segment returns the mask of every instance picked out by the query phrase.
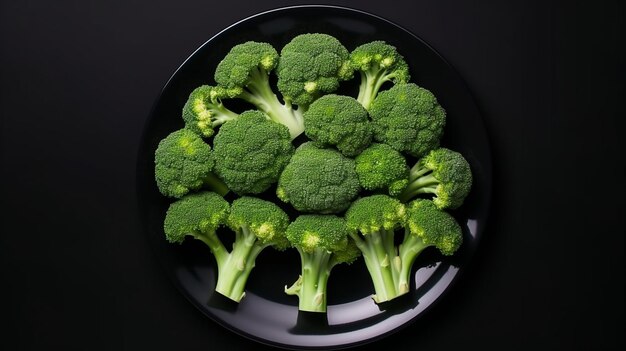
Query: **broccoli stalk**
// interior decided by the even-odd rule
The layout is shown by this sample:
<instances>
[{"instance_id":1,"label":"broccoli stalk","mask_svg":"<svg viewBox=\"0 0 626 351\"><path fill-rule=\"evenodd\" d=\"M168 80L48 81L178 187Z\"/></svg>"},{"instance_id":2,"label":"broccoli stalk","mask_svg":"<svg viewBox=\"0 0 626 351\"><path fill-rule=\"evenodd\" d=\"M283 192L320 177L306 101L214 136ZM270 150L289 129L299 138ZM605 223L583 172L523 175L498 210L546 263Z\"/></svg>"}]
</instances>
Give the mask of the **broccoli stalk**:
<instances>
[{"instance_id":1,"label":"broccoli stalk","mask_svg":"<svg viewBox=\"0 0 626 351\"><path fill-rule=\"evenodd\" d=\"M344 219L333 215L301 215L288 226L286 233L287 238L300 254L301 262L301 273L296 281L289 287L285 286L285 293L289 295L296 295L299 299L299 310L313 312L326 312L327 306L327 285L332 268L341 263L351 264L361 254L348 239L348 231Z\"/></svg>"},{"instance_id":2,"label":"broccoli stalk","mask_svg":"<svg viewBox=\"0 0 626 351\"><path fill-rule=\"evenodd\" d=\"M234 201L232 207L219 195L209 192L204 192L187 195L169 206L164 223L164 228L167 240L172 243L181 243L187 235L203 242L207 245L215 258L218 271L215 291L238 303L245 295L245 287L256 260L261 251L271 245L281 250L289 246L284 234L289 221L287 214L274 204L265 200L249 197L241 197ZM217 234L216 229L225 224L235 231L235 238L231 251L227 249Z\"/></svg>"},{"instance_id":3,"label":"broccoli stalk","mask_svg":"<svg viewBox=\"0 0 626 351\"><path fill-rule=\"evenodd\" d=\"M473 179L471 169L469 164L463 156L458 152L442 147L431 151L417 162L410 170L408 180L408 184L398 197L403 202L407 202L421 194L434 195L432 199L435 205L441 209L454 209L460 207L471 190Z\"/></svg>"},{"instance_id":4,"label":"broccoli stalk","mask_svg":"<svg viewBox=\"0 0 626 351\"><path fill-rule=\"evenodd\" d=\"M459 248L462 244L463 240L462 230L460 226L453 216L443 210L439 209L431 200L423 199L417 199L407 205L407 213L404 238L398 249L401 268L398 283L399 287L408 289L410 285L412 268L415 261L420 254L424 250L429 247L435 247L442 255L447 256L453 255Z\"/></svg>"},{"instance_id":5,"label":"broccoli stalk","mask_svg":"<svg viewBox=\"0 0 626 351\"><path fill-rule=\"evenodd\" d=\"M221 95L226 98L239 98L250 103L263 112L272 120L288 127L293 140L304 131L304 124L301 110L293 107L290 101L286 100L284 104L280 101L270 85L269 74L278 64L279 58L277 51L269 44L250 41L234 46L218 65L215 72L215 80L222 89Z\"/></svg>"},{"instance_id":6,"label":"broccoli stalk","mask_svg":"<svg viewBox=\"0 0 626 351\"><path fill-rule=\"evenodd\" d=\"M252 197L245 196L234 200L226 223L235 233L235 240L231 251L228 257L223 258L221 266L218 259L218 279L215 290L219 293L233 300L238 301L245 296L245 287L258 255L267 247L272 246L279 250L284 250L289 244L284 235L289 219L286 213L277 206L271 202ZM218 250L221 244L217 242Z\"/></svg>"},{"instance_id":7,"label":"broccoli stalk","mask_svg":"<svg viewBox=\"0 0 626 351\"><path fill-rule=\"evenodd\" d=\"M408 286L399 284L403 263L401 258L398 254L398 249L395 245L395 231L403 226L406 218L406 210L404 205L390 196L380 194L361 198L355 201L346 212L347 227L351 230L350 235L362 254L373 284L375 293L372 297L376 303L388 301L408 292Z\"/></svg>"},{"instance_id":8,"label":"broccoli stalk","mask_svg":"<svg viewBox=\"0 0 626 351\"><path fill-rule=\"evenodd\" d=\"M430 200L422 199L415 200L406 206L395 199L386 195L374 195L356 200L346 212L346 219L348 227L351 231L350 235L361 252L372 280L375 293L372 297L376 303L392 300L409 292L410 286L412 267L416 259L425 248L432 246L436 247L443 255L451 255L458 249L462 242L462 234L460 226L452 216L436 207ZM404 227L404 237L402 242L399 246L395 245L395 232Z\"/></svg>"},{"instance_id":9,"label":"broccoli stalk","mask_svg":"<svg viewBox=\"0 0 626 351\"><path fill-rule=\"evenodd\" d=\"M384 83L389 82L396 84L400 84L407 83L410 79L409 68L403 57L397 52L396 48L382 41L375 41L361 45L354 49L350 56L352 66L360 73L361 79L357 101L361 103L368 111L371 104L377 95Z\"/></svg>"}]
</instances>

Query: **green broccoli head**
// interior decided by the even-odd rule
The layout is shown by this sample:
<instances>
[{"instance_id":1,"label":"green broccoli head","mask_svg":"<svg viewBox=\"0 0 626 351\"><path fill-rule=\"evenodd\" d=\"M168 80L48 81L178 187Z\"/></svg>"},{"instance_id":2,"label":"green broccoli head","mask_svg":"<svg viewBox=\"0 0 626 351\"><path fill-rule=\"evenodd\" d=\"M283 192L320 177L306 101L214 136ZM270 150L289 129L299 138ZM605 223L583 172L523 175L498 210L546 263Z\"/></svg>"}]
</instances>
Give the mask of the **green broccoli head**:
<instances>
[{"instance_id":1,"label":"green broccoli head","mask_svg":"<svg viewBox=\"0 0 626 351\"><path fill-rule=\"evenodd\" d=\"M237 118L238 114L228 109L222 104L221 99L224 93L222 88L210 87L212 86L204 85L193 90L183 108L182 113L182 117L185 123L185 127L202 137L207 138L211 137L214 133L214 129L218 126L226 122Z\"/></svg>"},{"instance_id":2,"label":"green broccoli head","mask_svg":"<svg viewBox=\"0 0 626 351\"><path fill-rule=\"evenodd\" d=\"M408 201L419 194L433 194L433 202L439 209L455 209L461 206L470 192L473 181L473 177L470 165L461 153L443 147L432 150L425 156L420 159L410 171L409 179L409 183L399 196L402 201Z\"/></svg>"},{"instance_id":3,"label":"green broccoli head","mask_svg":"<svg viewBox=\"0 0 626 351\"><path fill-rule=\"evenodd\" d=\"M408 182L409 169L404 156L387 144L374 143L355 158L356 168L360 183L363 188L369 190L376 190L383 189L389 192L390 195L395 196L399 194L406 186Z\"/></svg>"},{"instance_id":4,"label":"green broccoli head","mask_svg":"<svg viewBox=\"0 0 626 351\"><path fill-rule=\"evenodd\" d=\"M380 92L371 105L369 112L373 123L374 139L379 142L388 144L398 151L407 153L418 158L424 155L429 151L439 146L440 139L442 136L446 121L446 114L444 109L440 106L435 97L431 92L412 83L395 85L388 90Z\"/></svg>"},{"instance_id":5,"label":"green broccoli head","mask_svg":"<svg viewBox=\"0 0 626 351\"><path fill-rule=\"evenodd\" d=\"M303 144L298 148L280 176L276 193L281 200L290 204L297 210L303 212L330 213L338 213L346 209L361 190L355 168L354 160L346 157L334 149L320 149L308 142Z\"/></svg>"},{"instance_id":6,"label":"green broccoli head","mask_svg":"<svg viewBox=\"0 0 626 351\"><path fill-rule=\"evenodd\" d=\"M328 34L316 33L306 33L295 37L282 48L280 55L280 61L276 70L278 77L277 85L285 100L306 108L316 99L324 94L332 92L338 89L340 81L351 79L354 74L349 62L349 52L338 39Z\"/></svg>"},{"instance_id":7,"label":"green broccoli head","mask_svg":"<svg viewBox=\"0 0 626 351\"><path fill-rule=\"evenodd\" d=\"M334 215L300 215L287 227L286 236L292 246L304 252L309 253L319 250L331 253L344 251L348 246L348 229L346 225L346 221L342 218Z\"/></svg>"},{"instance_id":8,"label":"green broccoli head","mask_svg":"<svg viewBox=\"0 0 626 351\"><path fill-rule=\"evenodd\" d=\"M220 86L225 88L227 96L234 97L240 95L244 88L258 84L261 81L266 81L268 73L274 69L277 65L279 60L279 56L276 50L271 44L260 42L249 41L244 43L234 46L224 58L220 62L215 70L214 79Z\"/></svg>"},{"instance_id":9,"label":"green broccoli head","mask_svg":"<svg viewBox=\"0 0 626 351\"><path fill-rule=\"evenodd\" d=\"M381 230L392 231L402 227L406 219L406 210L405 205L398 200L387 195L378 194L356 199L345 213L348 229L359 232L365 235L375 232L380 232Z\"/></svg>"},{"instance_id":10,"label":"green broccoli head","mask_svg":"<svg viewBox=\"0 0 626 351\"><path fill-rule=\"evenodd\" d=\"M271 245L280 250L285 249L290 245L285 236L285 232L289 223L289 217L282 209L272 202L253 197L243 196L233 201L227 223L229 227L235 231L244 229L250 232L264 245Z\"/></svg>"},{"instance_id":11,"label":"green broccoli head","mask_svg":"<svg viewBox=\"0 0 626 351\"><path fill-rule=\"evenodd\" d=\"M213 232L219 227L224 224L228 216L230 207L228 202L219 195L212 192L201 192L187 195L171 204L167 210L164 222L164 231L168 242L173 243L180 243L184 240L185 236L190 235L197 238Z\"/></svg>"},{"instance_id":12,"label":"green broccoli head","mask_svg":"<svg viewBox=\"0 0 626 351\"><path fill-rule=\"evenodd\" d=\"M332 94L328 94L321 97L311 104L308 110L304 114L304 122L305 134L320 147L336 146L339 151L346 156L351 157L356 156L371 143L372 137L372 130L367 111L353 97Z\"/></svg>"},{"instance_id":13,"label":"green broccoli head","mask_svg":"<svg viewBox=\"0 0 626 351\"><path fill-rule=\"evenodd\" d=\"M179 198L192 191L197 190L204 184L206 179L210 174L214 164L210 146L206 143L197 135L191 131L186 129L181 129L170 134L160 141L155 152L155 177L158 188L163 195L170 197Z\"/></svg>"},{"instance_id":14,"label":"green broccoli head","mask_svg":"<svg viewBox=\"0 0 626 351\"><path fill-rule=\"evenodd\" d=\"M266 190L277 181L283 169L293 154L294 150L288 128L281 124L268 120L264 113L250 110L242 113L238 119L224 124L214 138L214 147L215 171L231 190L238 194L257 194Z\"/></svg>"},{"instance_id":15,"label":"green broccoli head","mask_svg":"<svg viewBox=\"0 0 626 351\"><path fill-rule=\"evenodd\" d=\"M395 47L383 41L374 41L362 45L354 49L350 56L350 62L353 68L361 74L361 83L357 100L368 110L373 100L374 100L383 84L390 81L394 84L404 84L409 82L410 78L409 68L402 55L400 55Z\"/></svg>"},{"instance_id":16,"label":"green broccoli head","mask_svg":"<svg viewBox=\"0 0 626 351\"><path fill-rule=\"evenodd\" d=\"M407 205L407 222L406 227L409 231L411 235L419 237L425 246L435 246L443 255L453 255L461 245L463 241L462 229L455 219L448 213L438 208L432 201L425 199L416 199Z\"/></svg>"}]
</instances>

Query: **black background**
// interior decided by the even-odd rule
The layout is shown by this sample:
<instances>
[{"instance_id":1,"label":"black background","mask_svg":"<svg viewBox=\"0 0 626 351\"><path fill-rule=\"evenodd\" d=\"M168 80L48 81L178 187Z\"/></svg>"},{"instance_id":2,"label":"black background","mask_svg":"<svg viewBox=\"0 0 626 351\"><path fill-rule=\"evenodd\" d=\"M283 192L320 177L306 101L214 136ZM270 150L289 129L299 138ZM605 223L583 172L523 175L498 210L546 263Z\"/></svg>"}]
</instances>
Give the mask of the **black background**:
<instances>
[{"instance_id":1,"label":"black background","mask_svg":"<svg viewBox=\"0 0 626 351\"><path fill-rule=\"evenodd\" d=\"M272 1L227 1L216 5L211 1L1 1L0 6L0 202L0 350L138 350L270 349L221 328L190 305L164 275L144 236L137 212L135 192L135 168L142 129L159 91L176 68L201 44L227 26L257 12L302 2ZM474 260L449 294L423 318L387 338L357 349L380 350L392 340L408 348L424 350L456 350L469 347L493 349L621 349L624 345L624 183L623 128L626 69L623 2L477 1L337 1L326 4L343 5L374 13L403 26L429 43L457 69L469 86L483 114L493 153L494 189L490 219Z\"/></svg>"}]
</instances>

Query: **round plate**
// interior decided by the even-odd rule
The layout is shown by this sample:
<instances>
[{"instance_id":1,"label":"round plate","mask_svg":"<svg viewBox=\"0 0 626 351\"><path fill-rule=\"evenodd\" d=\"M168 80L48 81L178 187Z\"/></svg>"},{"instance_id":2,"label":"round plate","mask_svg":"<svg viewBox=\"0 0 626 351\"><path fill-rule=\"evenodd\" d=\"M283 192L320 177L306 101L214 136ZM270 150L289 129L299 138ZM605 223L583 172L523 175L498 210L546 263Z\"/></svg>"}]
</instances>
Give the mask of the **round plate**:
<instances>
[{"instance_id":1,"label":"round plate","mask_svg":"<svg viewBox=\"0 0 626 351\"><path fill-rule=\"evenodd\" d=\"M331 6L296 6L262 13L236 23L207 41L184 62L167 83L156 103L145 128L138 161L138 199L144 228L166 272L185 297L203 313L226 328L262 343L291 349L340 348L362 344L389 335L416 320L439 299L467 264L473 253L487 218L491 189L491 159L487 137L479 112L463 81L451 66L427 44L403 28L377 16L356 10ZM320 32L335 36L350 50L361 44L374 40L383 40L397 47L409 65L413 82L432 91L446 110L448 117L442 145L462 153L470 163L475 178L472 192L460 209L452 213L464 228L464 243L454 256L444 258L434 250L424 252L414 263L414 277L410 293L380 306L371 299L373 287L362 259L350 265L339 265L334 268L328 283L328 314L298 312L298 297L285 295L283 288L295 281L300 271L300 261L296 250L277 251L268 248L260 254L248 281L246 296L238 305L213 292L216 279L216 265L207 247L199 241L189 239L179 246L165 242L162 224L170 200L160 195L154 181L154 152L159 141L171 132L183 127L181 110L190 92L201 84L214 84L213 72L218 63L234 45L250 40L272 43L278 50L296 35L308 32Z\"/></svg>"}]
</instances>

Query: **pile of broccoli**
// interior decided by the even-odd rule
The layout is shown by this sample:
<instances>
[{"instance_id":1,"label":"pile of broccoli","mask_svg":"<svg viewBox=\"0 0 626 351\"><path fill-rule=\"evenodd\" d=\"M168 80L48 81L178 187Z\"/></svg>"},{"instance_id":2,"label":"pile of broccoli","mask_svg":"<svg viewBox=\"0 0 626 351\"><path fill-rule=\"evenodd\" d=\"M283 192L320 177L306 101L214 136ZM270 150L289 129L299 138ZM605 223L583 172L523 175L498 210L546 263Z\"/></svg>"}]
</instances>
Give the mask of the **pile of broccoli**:
<instances>
[{"instance_id":1,"label":"pile of broccoli","mask_svg":"<svg viewBox=\"0 0 626 351\"><path fill-rule=\"evenodd\" d=\"M181 243L187 236L205 242L217 265L216 292L238 303L245 295L247 282L258 256L268 247L278 250L294 249L299 253L301 274L284 287L284 293L297 297L300 311L326 312L330 270L338 264L352 264L361 258L371 277L373 302L381 304L410 292L413 265L420 253L432 246L440 255L453 255L463 243L463 232L451 211L460 207L470 193L473 180L470 164L461 153L440 145L446 123L446 112L432 92L411 81L410 67L395 47L383 41L373 41L348 50L336 37L322 33L305 33L296 36L279 50L269 43L249 41L233 46L215 68L213 80L191 91L181 113L181 127L162 139L154 153L156 186L162 195L172 199L164 219L165 239L171 243ZM358 96L340 94L342 83L352 81L358 85Z\"/></svg>"}]
</instances>

